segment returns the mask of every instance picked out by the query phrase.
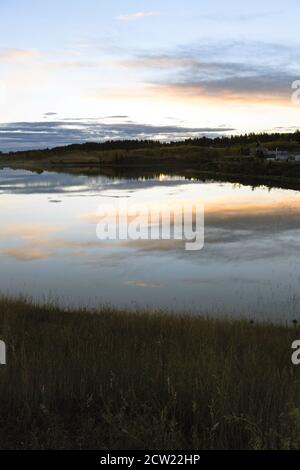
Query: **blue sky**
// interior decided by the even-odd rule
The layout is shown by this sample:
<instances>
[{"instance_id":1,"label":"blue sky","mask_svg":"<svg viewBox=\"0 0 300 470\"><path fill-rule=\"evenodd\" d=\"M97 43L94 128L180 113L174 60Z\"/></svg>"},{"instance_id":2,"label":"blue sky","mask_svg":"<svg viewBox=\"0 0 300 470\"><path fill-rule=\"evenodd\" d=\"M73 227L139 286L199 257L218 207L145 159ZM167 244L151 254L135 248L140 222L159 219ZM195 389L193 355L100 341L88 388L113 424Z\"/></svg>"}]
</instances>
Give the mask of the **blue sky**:
<instances>
[{"instance_id":1,"label":"blue sky","mask_svg":"<svg viewBox=\"0 0 300 470\"><path fill-rule=\"evenodd\" d=\"M280 129L286 130L299 128L299 108L291 103L291 83L300 78L299 2L295 0L282 1L254 0L250 2L189 0L140 1L64 0L1 0L0 7L0 149L26 148L68 143L75 141L133 137L149 137L165 139L197 135Z\"/></svg>"}]
</instances>

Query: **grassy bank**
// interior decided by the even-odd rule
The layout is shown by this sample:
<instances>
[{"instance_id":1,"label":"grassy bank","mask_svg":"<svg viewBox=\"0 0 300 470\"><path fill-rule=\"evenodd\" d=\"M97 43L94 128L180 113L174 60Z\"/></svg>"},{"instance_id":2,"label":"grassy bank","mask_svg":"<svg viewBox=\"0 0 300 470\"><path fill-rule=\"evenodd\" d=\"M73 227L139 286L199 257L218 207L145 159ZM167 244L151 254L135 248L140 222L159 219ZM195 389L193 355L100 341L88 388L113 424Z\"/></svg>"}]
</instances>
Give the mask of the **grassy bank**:
<instances>
[{"instance_id":1,"label":"grassy bank","mask_svg":"<svg viewBox=\"0 0 300 470\"><path fill-rule=\"evenodd\" d=\"M156 314L116 312L107 309L97 312L62 312L54 306L38 306L22 300L13 301L1 298L0 303L0 338L7 343L7 365L0 368L0 448L35 448L162 449L200 448L223 449L300 448L300 368L291 365L291 342L300 337L300 330L281 326L252 324L246 321L215 320L196 317Z\"/></svg>"}]
</instances>

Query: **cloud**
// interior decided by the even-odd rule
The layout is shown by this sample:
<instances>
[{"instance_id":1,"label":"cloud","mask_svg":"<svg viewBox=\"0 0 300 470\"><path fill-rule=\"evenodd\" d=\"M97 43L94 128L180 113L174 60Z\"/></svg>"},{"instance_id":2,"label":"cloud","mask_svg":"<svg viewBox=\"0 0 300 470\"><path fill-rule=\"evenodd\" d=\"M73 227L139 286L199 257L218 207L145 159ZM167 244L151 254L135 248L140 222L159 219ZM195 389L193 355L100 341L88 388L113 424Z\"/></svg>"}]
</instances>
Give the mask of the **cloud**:
<instances>
[{"instance_id":1,"label":"cloud","mask_svg":"<svg viewBox=\"0 0 300 470\"><path fill-rule=\"evenodd\" d=\"M194 58L190 57L178 57L170 55L165 54L157 55L142 55L121 61L120 64L126 67L135 68L150 68L159 69L164 68L168 69L170 68L185 67L189 67L194 66L197 62Z\"/></svg>"},{"instance_id":2,"label":"cloud","mask_svg":"<svg viewBox=\"0 0 300 470\"><path fill-rule=\"evenodd\" d=\"M159 283L143 281L144 280L131 280L129 281L125 281L124 284L127 285L136 287L149 288L159 288L163 286Z\"/></svg>"},{"instance_id":3,"label":"cloud","mask_svg":"<svg viewBox=\"0 0 300 470\"><path fill-rule=\"evenodd\" d=\"M19 238L23 240L30 241L39 240L44 238L55 232L57 229L53 226L38 224L11 224L13 225L2 227L0 230L0 237Z\"/></svg>"},{"instance_id":4,"label":"cloud","mask_svg":"<svg viewBox=\"0 0 300 470\"><path fill-rule=\"evenodd\" d=\"M10 151L36 149L47 148L91 141L98 142L109 140L138 139L154 139L166 141L183 139L191 137L199 137L208 135L212 137L236 130L234 128L221 126L191 128L193 127L182 127L174 125L155 126L153 125L124 122L119 122L106 123L94 121L62 120L62 121L23 122L0 124L0 152Z\"/></svg>"},{"instance_id":5,"label":"cloud","mask_svg":"<svg viewBox=\"0 0 300 470\"><path fill-rule=\"evenodd\" d=\"M17 260L18 261L32 261L45 260L49 258L49 254L47 250L39 250L41 249L26 246L18 248L4 250L0 253L6 256L11 257Z\"/></svg>"},{"instance_id":6,"label":"cloud","mask_svg":"<svg viewBox=\"0 0 300 470\"><path fill-rule=\"evenodd\" d=\"M143 19L149 17L155 17L160 16L160 12L156 12L155 11L151 12L139 12L130 14L120 15L116 17L117 20L122 21L134 21Z\"/></svg>"},{"instance_id":7,"label":"cloud","mask_svg":"<svg viewBox=\"0 0 300 470\"><path fill-rule=\"evenodd\" d=\"M113 115L111 116L107 116L103 119L107 118L105 119L126 119L130 117L127 115Z\"/></svg>"},{"instance_id":8,"label":"cloud","mask_svg":"<svg viewBox=\"0 0 300 470\"><path fill-rule=\"evenodd\" d=\"M153 53L139 53L120 62L121 65L129 68L144 69L147 74L148 90L153 94L157 93L166 97L170 95L175 98L194 99L241 100L246 102L265 101L279 101L290 102L291 88L291 83L299 76L300 70L297 60L300 49L294 50L281 45L265 43L247 42L233 42L220 45L211 43L207 44L184 46L168 51Z\"/></svg>"},{"instance_id":9,"label":"cloud","mask_svg":"<svg viewBox=\"0 0 300 470\"><path fill-rule=\"evenodd\" d=\"M8 49L0 49L0 61L12 61L25 59L29 59L33 58L37 55L37 51L32 49L18 49L10 48Z\"/></svg>"},{"instance_id":10,"label":"cloud","mask_svg":"<svg viewBox=\"0 0 300 470\"><path fill-rule=\"evenodd\" d=\"M90 60L78 60L76 61L72 60L70 61L66 61L60 62L56 64L58 67L65 69L73 69L71 68L80 69L88 69L95 68L103 66L103 62L102 61Z\"/></svg>"},{"instance_id":11,"label":"cloud","mask_svg":"<svg viewBox=\"0 0 300 470\"><path fill-rule=\"evenodd\" d=\"M286 103L290 103L290 85L293 80L293 76L286 74L279 75L267 74L241 77L237 76L227 77L217 79L193 81L186 80L186 81L158 84L152 87L152 91L161 94L181 97L187 99L207 99L212 102L213 100L232 101L254 102Z\"/></svg>"}]
</instances>

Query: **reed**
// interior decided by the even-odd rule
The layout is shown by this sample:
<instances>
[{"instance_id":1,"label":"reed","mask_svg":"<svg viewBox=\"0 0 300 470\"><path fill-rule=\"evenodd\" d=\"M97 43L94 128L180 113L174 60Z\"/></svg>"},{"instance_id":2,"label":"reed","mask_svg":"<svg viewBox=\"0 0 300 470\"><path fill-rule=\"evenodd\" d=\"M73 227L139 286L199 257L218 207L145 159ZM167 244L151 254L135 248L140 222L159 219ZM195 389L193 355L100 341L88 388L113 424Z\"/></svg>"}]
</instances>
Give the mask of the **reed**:
<instances>
[{"instance_id":1,"label":"reed","mask_svg":"<svg viewBox=\"0 0 300 470\"><path fill-rule=\"evenodd\" d=\"M300 332L296 323L291 327L269 324L258 324L244 320L214 319L203 316L180 315L161 312L126 312L104 307L96 311L61 309L55 305L39 305L29 300L0 298L0 339L5 341L7 346L7 366L0 366L0 448L5 449L184 449L295 449L300 447L300 369L291 364L291 342L300 338Z\"/></svg>"}]
</instances>

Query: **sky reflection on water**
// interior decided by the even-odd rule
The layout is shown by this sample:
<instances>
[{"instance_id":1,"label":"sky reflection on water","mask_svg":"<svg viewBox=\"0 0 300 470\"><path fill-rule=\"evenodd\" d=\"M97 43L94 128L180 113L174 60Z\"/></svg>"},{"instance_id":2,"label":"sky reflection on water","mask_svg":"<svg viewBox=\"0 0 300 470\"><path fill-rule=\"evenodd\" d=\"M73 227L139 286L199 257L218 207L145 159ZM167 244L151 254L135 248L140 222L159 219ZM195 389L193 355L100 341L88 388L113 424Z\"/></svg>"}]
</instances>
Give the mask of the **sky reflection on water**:
<instances>
[{"instance_id":1,"label":"sky reflection on water","mask_svg":"<svg viewBox=\"0 0 300 470\"><path fill-rule=\"evenodd\" d=\"M35 297L56 299L63 303L75 305L108 303L121 307L159 307L178 311L182 309L198 313L219 314L265 318L270 317L290 321L300 313L298 290L300 278L299 255L300 223L300 194L294 191L241 186L228 183L190 181L180 177L169 177L165 175L150 179L123 179L119 178L76 176L46 172L40 175L28 172L5 169L0 171L0 208L1 214L0 237L0 292L13 294L24 293ZM205 207L205 248L198 252L186 252L182 241L132 241L102 242L96 238L97 209L100 204L122 199L160 205L164 200L179 204L183 201L201 201Z\"/></svg>"}]
</instances>

